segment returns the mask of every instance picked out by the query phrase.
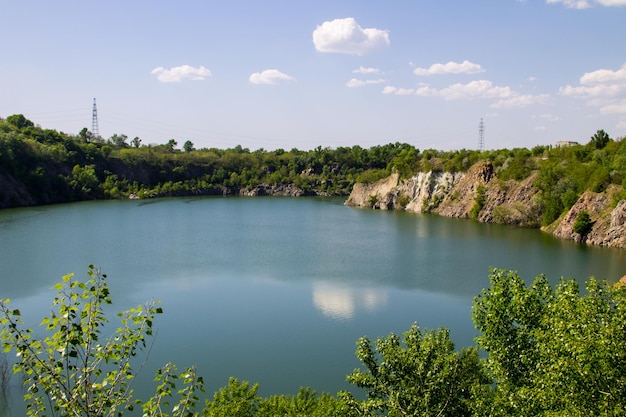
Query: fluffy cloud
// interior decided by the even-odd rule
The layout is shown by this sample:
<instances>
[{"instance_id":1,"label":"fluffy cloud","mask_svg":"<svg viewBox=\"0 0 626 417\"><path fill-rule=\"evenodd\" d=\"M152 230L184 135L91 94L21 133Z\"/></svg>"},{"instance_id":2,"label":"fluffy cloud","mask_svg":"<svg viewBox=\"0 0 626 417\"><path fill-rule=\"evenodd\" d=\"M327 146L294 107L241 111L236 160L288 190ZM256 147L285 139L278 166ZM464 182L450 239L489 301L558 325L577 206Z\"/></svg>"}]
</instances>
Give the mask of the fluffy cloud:
<instances>
[{"instance_id":1,"label":"fluffy cloud","mask_svg":"<svg viewBox=\"0 0 626 417\"><path fill-rule=\"evenodd\" d=\"M181 65L183 66L174 67L167 69L160 67L154 68L151 72L151 74L156 75L158 80L162 82L179 82L185 79L196 80L203 80L212 75L209 69L208 69L203 66L195 67L188 65Z\"/></svg>"},{"instance_id":2,"label":"fluffy cloud","mask_svg":"<svg viewBox=\"0 0 626 417\"><path fill-rule=\"evenodd\" d=\"M345 86L353 88L356 87L360 87L368 85L379 84L384 83L387 81L383 79L368 80L364 80L353 78L347 82Z\"/></svg>"},{"instance_id":3,"label":"fluffy cloud","mask_svg":"<svg viewBox=\"0 0 626 417\"><path fill-rule=\"evenodd\" d=\"M316 50L322 52L339 53L357 55L362 55L385 48L390 45L389 36L387 31L374 28L363 28L358 24L354 18L344 18L325 22L317 27L313 32L313 40Z\"/></svg>"},{"instance_id":4,"label":"fluffy cloud","mask_svg":"<svg viewBox=\"0 0 626 417\"><path fill-rule=\"evenodd\" d=\"M514 91L509 86L496 86L491 81L485 80L476 80L465 84L457 83L442 89L433 88L426 84L421 84L416 88L401 88L390 86L386 86L381 93L385 94L400 95L414 95L424 97L438 97L448 100L473 99L487 99L498 100L489 107L498 108L524 107L534 104L543 104L549 101L550 95L522 95Z\"/></svg>"},{"instance_id":5,"label":"fluffy cloud","mask_svg":"<svg viewBox=\"0 0 626 417\"><path fill-rule=\"evenodd\" d=\"M367 68L360 66L359 68L352 71L352 73L365 74L379 74L381 73L380 69L376 68Z\"/></svg>"},{"instance_id":6,"label":"fluffy cloud","mask_svg":"<svg viewBox=\"0 0 626 417\"><path fill-rule=\"evenodd\" d=\"M626 0L546 0L547 4L556 3L561 3L568 8L579 9L584 9L588 8L593 7L597 5L608 7L621 6L626 6Z\"/></svg>"},{"instance_id":7,"label":"fluffy cloud","mask_svg":"<svg viewBox=\"0 0 626 417\"><path fill-rule=\"evenodd\" d=\"M435 89L425 85L422 86L416 90L416 95L421 96L436 96L441 97L447 100L466 99L491 99L495 98L500 99L508 98L514 95L510 87L495 86L491 81L485 80L476 80L465 84L459 83L454 84L442 89Z\"/></svg>"},{"instance_id":8,"label":"fluffy cloud","mask_svg":"<svg viewBox=\"0 0 626 417\"><path fill-rule=\"evenodd\" d=\"M626 114L626 100L622 100L621 102L616 102L618 103L608 105L603 107L601 110L602 113L610 114L613 113L622 114Z\"/></svg>"},{"instance_id":9,"label":"fluffy cloud","mask_svg":"<svg viewBox=\"0 0 626 417\"><path fill-rule=\"evenodd\" d=\"M415 93L415 89L404 88L400 88L392 86L385 86L383 89L382 93L384 94L399 95L414 95Z\"/></svg>"},{"instance_id":10,"label":"fluffy cloud","mask_svg":"<svg viewBox=\"0 0 626 417\"><path fill-rule=\"evenodd\" d=\"M482 67L467 60L466 60L461 63L451 61L445 64L436 63L427 68L417 68L413 71L416 75L421 76L441 74L471 74L480 73L485 71Z\"/></svg>"},{"instance_id":11,"label":"fluffy cloud","mask_svg":"<svg viewBox=\"0 0 626 417\"><path fill-rule=\"evenodd\" d=\"M580 78L580 84L584 85L605 84L619 84L626 85L626 64L624 64L619 70L615 71L604 69L597 70L592 72L586 73Z\"/></svg>"},{"instance_id":12,"label":"fluffy cloud","mask_svg":"<svg viewBox=\"0 0 626 417\"><path fill-rule=\"evenodd\" d=\"M590 106L599 107L602 113L615 113L626 114L626 63L620 69L616 70L601 69L583 74L580 78L578 87L569 85L560 88L560 95L579 98L586 100Z\"/></svg>"},{"instance_id":13,"label":"fluffy cloud","mask_svg":"<svg viewBox=\"0 0 626 417\"><path fill-rule=\"evenodd\" d=\"M546 94L535 95L528 94L524 95L515 95L511 97L504 99L498 101L489 107L496 108L512 108L525 107L536 104L543 104L547 103L551 99L550 95Z\"/></svg>"},{"instance_id":14,"label":"fluffy cloud","mask_svg":"<svg viewBox=\"0 0 626 417\"><path fill-rule=\"evenodd\" d=\"M249 80L252 84L264 84L275 85L280 83L287 82L295 80L294 78L278 70L274 69L268 69L261 72L254 73L250 75Z\"/></svg>"}]
</instances>

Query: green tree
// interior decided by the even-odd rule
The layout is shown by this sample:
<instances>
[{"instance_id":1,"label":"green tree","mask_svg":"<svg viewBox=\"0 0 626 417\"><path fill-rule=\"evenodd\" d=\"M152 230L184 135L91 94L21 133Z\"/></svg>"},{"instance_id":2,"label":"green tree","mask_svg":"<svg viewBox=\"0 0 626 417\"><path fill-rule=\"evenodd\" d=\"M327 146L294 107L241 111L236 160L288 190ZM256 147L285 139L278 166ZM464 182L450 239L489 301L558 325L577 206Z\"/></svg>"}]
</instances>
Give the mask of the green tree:
<instances>
[{"instance_id":1,"label":"green tree","mask_svg":"<svg viewBox=\"0 0 626 417\"><path fill-rule=\"evenodd\" d=\"M79 138L85 143L91 142L93 138L93 134L85 127L79 132Z\"/></svg>"},{"instance_id":2,"label":"green tree","mask_svg":"<svg viewBox=\"0 0 626 417\"><path fill-rule=\"evenodd\" d=\"M134 137L131 141L131 145L136 148L139 148L141 144L141 139L138 137Z\"/></svg>"},{"instance_id":3,"label":"green tree","mask_svg":"<svg viewBox=\"0 0 626 417\"><path fill-rule=\"evenodd\" d=\"M94 165L89 165L82 167L79 165L75 165L72 170L71 184L74 189L86 196L93 196L93 193L99 188L99 180L96 174Z\"/></svg>"},{"instance_id":4,"label":"green tree","mask_svg":"<svg viewBox=\"0 0 626 417\"><path fill-rule=\"evenodd\" d=\"M356 355L367 370L356 370L347 378L349 382L366 390L367 399L359 401L348 393L340 393L344 400L353 413L361 416L378 415L382 412L389 416L470 416L473 412L474 396L482 391L489 382L480 365L477 350L473 348L465 349L460 353L455 351L447 329L422 332L415 323L401 338L394 334L376 340L374 347L368 338L358 339Z\"/></svg>"},{"instance_id":5,"label":"green tree","mask_svg":"<svg viewBox=\"0 0 626 417\"><path fill-rule=\"evenodd\" d=\"M183 145L183 150L186 152L190 152L194 150L195 150L194 145L190 140L187 140Z\"/></svg>"},{"instance_id":6,"label":"green tree","mask_svg":"<svg viewBox=\"0 0 626 417\"><path fill-rule=\"evenodd\" d=\"M217 391L214 395L213 401L207 401L205 410L202 416L209 417L253 417L256 413L259 399L257 396L258 384L251 385L246 380L240 383L238 379L231 377L227 386Z\"/></svg>"},{"instance_id":7,"label":"green tree","mask_svg":"<svg viewBox=\"0 0 626 417\"><path fill-rule=\"evenodd\" d=\"M175 148L178 144L176 140L171 138L165 146L166 150L171 153L173 152Z\"/></svg>"},{"instance_id":8,"label":"green tree","mask_svg":"<svg viewBox=\"0 0 626 417\"><path fill-rule=\"evenodd\" d=\"M574 232L580 234L578 235L584 236L588 234L591 230L593 226L593 222L589 214L586 210L581 210L583 211L579 212L574 222L573 227Z\"/></svg>"},{"instance_id":9,"label":"green tree","mask_svg":"<svg viewBox=\"0 0 626 417\"><path fill-rule=\"evenodd\" d=\"M34 123L26 118L23 114L14 114L16 115L11 115L6 118L6 122L16 127L21 130L27 127L33 127Z\"/></svg>"},{"instance_id":10,"label":"green tree","mask_svg":"<svg viewBox=\"0 0 626 417\"><path fill-rule=\"evenodd\" d=\"M40 322L49 335L37 339L31 329L22 329L19 309L9 308L10 299L0 300L1 339L5 353L12 350L17 354L18 359L13 369L14 373L21 374L26 391L24 395L28 416L121 416L125 410L132 410L138 401L133 400L132 383L137 376L131 362L140 351L148 347L154 316L163 312L153 301L118 314L121 323L112 336L105 339L102 335L102 330L107 322L103 307L111 302L105 275L90 265L88 272L89 279L83 282L74 279L72 274L64 276L62 282L54 286L58 293L54 300L51 314ZM168 398L175 394L181 398L172 409L172 416L189 416L198 402L197 392L203 389L203 380L197 377L193 368L188 369L179 376L173 372L177 369L169 363L158 372L156 380L160 382L155 395L143 404L144 416L164 416ZM176 390L176 380L182 380L184 388Z\"/></svg>"},{"instance_id":11,"label":"green tree","mask_svg":"<svg viewBox=\"0 0 626 417\"><path fill-rule=\"evenodd\" d=\"M126 142L128 139L127 135L123 134L114 134L109 138L108 142L112 144L113 145L120 147L124 147L128 146Z\"/></svg>"},{"instance_id":12,"label":"green tree","mask_svg":"<svg viewBox=\"0 0 626 417\"><path fill-rule=\"evenodd\" d=\"M591 139L589 143L596 149L603 149L611 140L608 134L603 130L598 130L591 138Z\"/></svg>"},{"instance_id":13,"label":"green tree","mask_svg":"<svg viewBox=\"0 0 626 417\"><path fill-rule=\"evenodd\" d=\"M490 274L490 287L474 300L473 318L479 333L477 344L487 352L487 368L495 383L493 399L483 411L483 415L523 416L536 415L565 416L610 416L623 415L626 411L626 352L623 348L626 343L626 289L622 286L613 286L592 278L587 282L585 294L581 295L576 281L562 279L554 290L543 275L538 276L531 286L526 286L518 274L512 271L492 270Z\"/></svg>"}]
</instances>

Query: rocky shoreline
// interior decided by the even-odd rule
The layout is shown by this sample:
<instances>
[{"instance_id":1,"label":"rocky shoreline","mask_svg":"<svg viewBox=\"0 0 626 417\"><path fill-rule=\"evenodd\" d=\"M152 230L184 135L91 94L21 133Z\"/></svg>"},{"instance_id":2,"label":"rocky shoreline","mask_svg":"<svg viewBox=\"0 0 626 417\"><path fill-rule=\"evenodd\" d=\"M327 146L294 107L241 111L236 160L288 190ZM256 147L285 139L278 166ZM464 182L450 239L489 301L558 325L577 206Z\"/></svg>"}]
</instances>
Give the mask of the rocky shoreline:
<instances>
[{"instance_id":1,"label":"rocky shoreline","mask_svg":"<svg viewBox=\"0 0 626 417\"><path fill-rule=\"evenodd\" d=\"M407 179L400 180L399 175L395 174L370 184L357 183L345 203L346 206L363 207L385 210L397 209L415 212L429 212L448 217L459 218L474 218L480 222L504 224L523 227L540 227L540 210L537 196L538 190L532 185L536 178L536 173L520 181L502 181L496 178L493 166L487 162L478 162L465 173L435 172L419 173ZM612 207L613 196L618 192L620 187L612 186L603 193L585 192L563 217L557 219L553 224L540 228L545 232L560 238L593 245L621 248L626 248L626 200L620 201L616 206ZM574 231L574 222L579 213L584 210L588 212L593 223L590 231L583 236Z\"/></svg>"}]
</instances>

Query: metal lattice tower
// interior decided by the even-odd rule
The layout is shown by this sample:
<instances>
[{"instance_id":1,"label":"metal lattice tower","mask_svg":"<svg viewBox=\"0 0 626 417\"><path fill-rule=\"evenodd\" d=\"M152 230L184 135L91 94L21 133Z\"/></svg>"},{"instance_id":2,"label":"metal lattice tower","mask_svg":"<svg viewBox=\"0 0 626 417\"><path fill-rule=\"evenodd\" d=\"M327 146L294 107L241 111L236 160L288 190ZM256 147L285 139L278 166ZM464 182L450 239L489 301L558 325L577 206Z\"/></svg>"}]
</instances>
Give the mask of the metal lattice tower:
<instances>
[{"instance_id":1,"label":"metal lattice tower","mask_svg":"<svg viewBox=\"0 0 626 417\"><path fill-rule=\"evenodd\" d=\"M480 152L484 151L484 132L485 128L484 123L482 117L479 124L479 139L478 148Z\"/></svg>"},{"instance_id":2,"label":"metal lattice tower","mask_svg":"<svg viewBox=\"0 0 626 417\"><path fill-rule=\"evenodd\" d=\"M93 101L92 120L92 130L91 132L93 136L97 138L100 137L98 123L97 108L96 103L96 99L95 97Z\"/></svg>"}]
</instances>

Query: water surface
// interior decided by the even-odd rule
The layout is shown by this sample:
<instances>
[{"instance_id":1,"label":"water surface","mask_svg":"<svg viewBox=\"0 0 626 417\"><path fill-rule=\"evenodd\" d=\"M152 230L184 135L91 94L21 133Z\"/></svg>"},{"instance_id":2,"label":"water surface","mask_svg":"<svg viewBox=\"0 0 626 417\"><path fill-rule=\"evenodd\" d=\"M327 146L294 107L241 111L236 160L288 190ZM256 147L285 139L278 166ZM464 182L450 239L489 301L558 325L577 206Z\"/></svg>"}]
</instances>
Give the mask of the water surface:
<instances>
[{"instance_id":1,"label":"water surface","mask_svg":"<svg viewBox=\"0 0 626 417\"><path fill-rule=\"evenodd\" d=\"M448 327L457 346L472 346L474 333L470 312L473 297L488 285L488 270L493 267L517 270L527 281L544 272L554 284L562 276L583 282L590 275L615 281L626 273L626 256L622 250L588 247L555 239L537 230L519 229L415 213L375 211L345 207L342 199L300 198L229 198L215 197L96 202L0 211L0 297L11 297L13 305L20 308L28 324L34 327L50 309L51 287L70 271L83 278L88 264L94 264L109 276L116 312L151 299L160 300L165 313L154 323L159 331L141 382L148 387L155 368L171 360L182 368L196 363L210 393L226 384L229 376L260 383L260 394L295 393L301 385L333 393L340 389L351 389L344 377L359 365L354 355L356 340L362 336L375 338L407 330L414 321L427 328ZM19 382L14 378L12 392L20 394Z\"/></svg>"}]
</instances>

